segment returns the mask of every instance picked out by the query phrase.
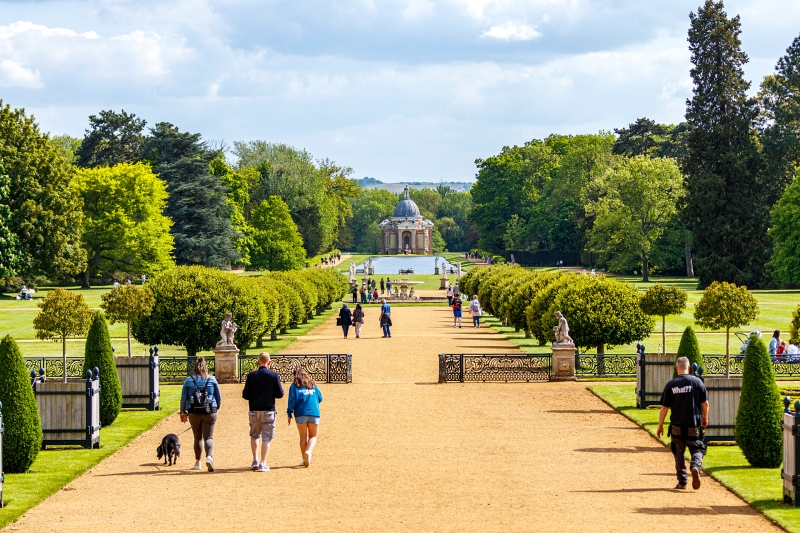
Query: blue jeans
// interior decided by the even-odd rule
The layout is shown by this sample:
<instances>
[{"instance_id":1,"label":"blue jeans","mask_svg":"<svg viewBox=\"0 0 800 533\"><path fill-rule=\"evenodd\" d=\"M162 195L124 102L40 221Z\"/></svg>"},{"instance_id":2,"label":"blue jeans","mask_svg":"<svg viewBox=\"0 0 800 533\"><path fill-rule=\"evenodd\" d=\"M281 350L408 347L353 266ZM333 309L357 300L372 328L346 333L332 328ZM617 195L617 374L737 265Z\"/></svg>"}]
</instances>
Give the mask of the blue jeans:
<instances>
[{"instance_id":1,"label":"blue jeans","mask_svg":"<svg viewBox=\"0 0 800 533\"><path fill-rule=\"evenodd\" d=\"M473 318L473 325L476 327L480 327L480 316L474 315Z\"/></svg>"},{"instance_id":2,"label":"blue jeans","mask_svg":"<svg viewBox=\"0 0 800 533\"><path fill-rule=\"evenodd\" d=\"M390 327L388 324L384 324L382 327L384 336L389 337L387 336L391 336Z\"/></svg>"}]
</instances>

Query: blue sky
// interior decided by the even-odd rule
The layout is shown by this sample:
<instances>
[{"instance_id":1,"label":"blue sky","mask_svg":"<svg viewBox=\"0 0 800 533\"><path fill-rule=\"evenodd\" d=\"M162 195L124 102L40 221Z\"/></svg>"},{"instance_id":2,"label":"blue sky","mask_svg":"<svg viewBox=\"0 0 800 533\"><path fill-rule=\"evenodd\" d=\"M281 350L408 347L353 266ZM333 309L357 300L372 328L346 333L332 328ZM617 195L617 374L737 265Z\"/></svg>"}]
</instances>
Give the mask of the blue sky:
<instances>
[{"instance_id":1,"label":"blue sky","mask_svg":"<svg viewBox=\"0 0 800 533\"><path fill-rule=\"evenodd\" d=\"M126 109L153 124L164 120L215 141L262 139L290 144L354 168L354 177L372 176L385 181L471 181L475 174L474 159L497 153L502 147L557 133L592 133L624 126L642 115L667 124L682 120L691 85L686 37L689 12L696 10L701 0L452 0L152 1L0 1L0 99L34 113L45 131L82 136L90 115L102 109ZM752 60L745 70L755 89L800 31L800 3L786 0L726 1L727 13L742 15L743 47Z\"/></svg>"}]
</instances>

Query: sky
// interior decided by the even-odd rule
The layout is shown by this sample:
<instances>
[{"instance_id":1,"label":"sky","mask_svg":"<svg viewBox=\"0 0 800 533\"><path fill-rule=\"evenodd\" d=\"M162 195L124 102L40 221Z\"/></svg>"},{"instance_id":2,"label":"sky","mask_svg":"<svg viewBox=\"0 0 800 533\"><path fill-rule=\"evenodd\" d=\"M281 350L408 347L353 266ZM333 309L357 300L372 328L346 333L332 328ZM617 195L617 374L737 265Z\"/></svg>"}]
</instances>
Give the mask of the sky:
<instances>
[{"instance_id":1,"label":"sky","mask_svg":"<svg viewBox=\"0 0 800 533\"><path fill-rule=\"evenodd\" d=\"M134 113L151 125L165 121L217 143L258 139L289 144L354 169L353 177L372 177L388 182L421 181L473 181L476 173L475 160L496 154L504 147L553 134L593 133L621 128L643 116L664 123L681 122L692 87L686 37L690 12L697 10L701 0L228 0L32 1L0 0L0 100L34 114L44 131L82 137L90 116L106 108ZM725 2L729 15L741 15L743 48L751 59L745 70L754 92L800 31L800 2L792 0L740 0Z\"/></svg>"}]
</instances>

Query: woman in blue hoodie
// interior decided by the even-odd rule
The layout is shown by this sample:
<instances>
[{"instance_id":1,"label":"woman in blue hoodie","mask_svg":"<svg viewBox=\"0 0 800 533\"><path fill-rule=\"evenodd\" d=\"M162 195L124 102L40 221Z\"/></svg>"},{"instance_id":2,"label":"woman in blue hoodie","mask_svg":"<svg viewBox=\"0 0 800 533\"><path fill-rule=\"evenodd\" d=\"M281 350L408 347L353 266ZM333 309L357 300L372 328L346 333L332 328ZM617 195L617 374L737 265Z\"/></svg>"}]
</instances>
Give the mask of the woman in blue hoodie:
<instances>
[{"instance_id":1,"label":"woman in blue hoodie","mask_svg":"<svg viewBox=\"0 0 800 533\"><path fill-rule=\"evenodd\" d=\"M313 451L317 438L318 426L320 422L320 412L319 403L323 400L322 395L315 383L314 379L301 367L297 367L294 372L294 380L290 387L287 406L288 422L290 426L294 414L300 438L300 447L303 458L302 465L306 467L310 465Z\"/></svg>"}]
</instances>

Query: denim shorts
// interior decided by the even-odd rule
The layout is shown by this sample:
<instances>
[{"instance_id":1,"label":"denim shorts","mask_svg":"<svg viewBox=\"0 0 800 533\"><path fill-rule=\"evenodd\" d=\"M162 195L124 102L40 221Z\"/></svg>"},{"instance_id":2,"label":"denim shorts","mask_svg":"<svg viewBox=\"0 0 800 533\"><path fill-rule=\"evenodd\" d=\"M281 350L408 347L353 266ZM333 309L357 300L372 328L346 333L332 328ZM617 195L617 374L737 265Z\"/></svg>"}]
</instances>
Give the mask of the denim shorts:
<instances>
[{"instance_id":1,"label":"denim shorts","mask_svg":"<svg viewBox=\"0 0 800 533\"><path fill-rule=\"evenodd\" d=\"M314 424L319 425L320 421L320 417L308 416L297 416L296 419L296 424L306 424L310 423Z\"/></svg>"}]
</instances>

